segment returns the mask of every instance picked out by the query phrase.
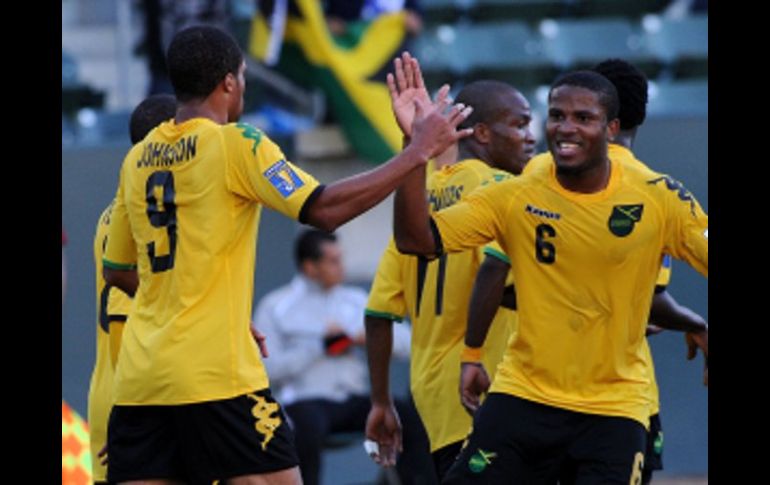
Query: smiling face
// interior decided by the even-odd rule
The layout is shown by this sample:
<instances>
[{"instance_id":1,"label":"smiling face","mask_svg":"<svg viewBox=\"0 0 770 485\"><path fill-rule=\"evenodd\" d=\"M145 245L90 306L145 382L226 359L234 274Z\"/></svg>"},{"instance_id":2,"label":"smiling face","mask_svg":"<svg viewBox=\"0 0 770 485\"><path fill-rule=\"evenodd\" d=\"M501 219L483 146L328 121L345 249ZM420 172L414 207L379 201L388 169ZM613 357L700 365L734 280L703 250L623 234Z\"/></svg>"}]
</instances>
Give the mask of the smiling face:
<instances>
[{"instance_id":1,"label":"smiling face","mask_svg":"<svg viewBox=\"0 0 770 485\"><path fill-rule=\"evenodd\" d=\"M618 119L608 121L606 110L600 102L598 93L586 88L569 85L562 85L553 89L550 94L546 132L549 150L553 155L558 173L566 175L577 175L598 166L607 160L607 143L618 132Z\"/></svg>"}]
</instances>

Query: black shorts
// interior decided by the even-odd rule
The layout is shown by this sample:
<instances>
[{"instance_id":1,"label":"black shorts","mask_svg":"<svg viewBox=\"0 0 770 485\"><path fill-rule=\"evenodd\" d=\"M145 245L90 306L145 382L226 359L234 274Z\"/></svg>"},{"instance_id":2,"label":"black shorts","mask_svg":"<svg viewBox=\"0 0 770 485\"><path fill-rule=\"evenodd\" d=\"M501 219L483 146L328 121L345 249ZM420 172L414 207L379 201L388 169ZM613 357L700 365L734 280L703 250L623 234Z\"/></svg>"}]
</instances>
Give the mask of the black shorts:
<instances>
[{"instance_id":1,"label":"black shorts","mask_svg":"<svg viewBox=\"0 0 770 485\"><path fill-rule=\"evenodd\" d=\"M436 473L439 480L442 480L456 460L462 448L464 441L461 440L447 445L431 453L431 456Z\"/></svg>"},{"instance_id":2,"label":"black shorts","mask_svg":"<svg viewBox=\"0 0 770 485\"><path fill-rule=\"evenodd\" d=\"M563 467L570 462L575 464L575 477L579 483L594 484L619 484L640 483L643 466L646 430L641 423L627 418L581 413L537 403L506 394L490 393L474 417L473 429L468 442L442 483L447 484L556 484Z\"/></svg>"},{"instance_id":3,"label":"black shorts","mask_svg":"<svg viewBox=\"0 0 770 485\"><path fill-rule=\"evenodd\" d=\"M643 483L649 483L652 475L653 471L663 469L662 455L663 451L663 435L662 426L659 414L656 414L650 417L650 428L647 434L644 469L643 474Z\"/></svg>"},{"instance_id":4,"label":"black shorts","mask_svg":"<svg viewBox=\"0 0 770 485\"><path fill-rule=\"evenodd\" d=\"M150 479L176 479L192 484L210 484L214 481L244 475L268 473L290 468L298 465L293 436L282 408L271 396L269 389L255 392L229 399L181 405L149 406L113 406L108 425L108 482Z\"/></svg>"}]
</instances>

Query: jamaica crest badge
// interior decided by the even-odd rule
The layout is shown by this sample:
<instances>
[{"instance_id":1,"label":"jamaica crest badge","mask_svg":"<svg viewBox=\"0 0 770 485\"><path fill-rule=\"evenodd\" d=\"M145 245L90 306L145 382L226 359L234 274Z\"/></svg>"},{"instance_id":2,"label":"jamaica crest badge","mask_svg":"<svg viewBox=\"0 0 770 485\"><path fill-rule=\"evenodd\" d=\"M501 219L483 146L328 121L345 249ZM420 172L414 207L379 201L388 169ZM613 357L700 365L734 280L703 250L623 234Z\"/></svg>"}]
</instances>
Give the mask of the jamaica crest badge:
<instances>
[{"instance_id":1,"label":"jamaica crest badge","mask_svg":"<svg viewBox=\"0 0 770 485\"><path fill-rule=\"evenodd\" d=\"M608 220L608 227L611 233L619 237L624 237L630 234L633 230L637 222L641 221L644 207L643 204L632 204L630 205L615 205Z\"/></svg>"}]
</instances>

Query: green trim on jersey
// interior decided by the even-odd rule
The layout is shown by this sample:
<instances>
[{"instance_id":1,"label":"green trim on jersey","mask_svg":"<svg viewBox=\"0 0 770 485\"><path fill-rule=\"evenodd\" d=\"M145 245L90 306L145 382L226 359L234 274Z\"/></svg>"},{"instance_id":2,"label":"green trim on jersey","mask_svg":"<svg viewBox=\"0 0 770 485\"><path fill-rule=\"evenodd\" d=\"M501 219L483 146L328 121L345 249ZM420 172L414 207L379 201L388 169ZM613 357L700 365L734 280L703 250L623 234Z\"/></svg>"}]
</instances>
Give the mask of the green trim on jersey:
<instances>
[{"instance_id":1,"label":"green trim on jersey","mask_svg":"<svg viewBox=\"0 0 770 485\"><path fill-rule=\"evenodd\" d=\"M375 311L376 310L365 309L365 315L368 316L388 319L393 321L400 322L403 320L403 316L399 316L391 313Z\"/></svg>"},{"instance_id":2,"label":"green trim on jersey","mask_svg":"<svg viewBox=\"0 0 770 485\"><path fill-rule=\"evenodd\" d=\"M104 266L111 269L120 270L133 270L137 269L137 264L125 264L115 263L105 259L102 260Z\"/></svg>"},{"instance_id":3,"label":"green trim on jersey","mask_svg":"<svg viewBox=\"0 0 770 485\"><path fill-rule=\"evenodd\" d=\"M511 264L510 260L507 255L493 248L489 247L485 247L483 251L485 255L488 255L500 260L510 265Z\"/></svg>"}]
</instances>

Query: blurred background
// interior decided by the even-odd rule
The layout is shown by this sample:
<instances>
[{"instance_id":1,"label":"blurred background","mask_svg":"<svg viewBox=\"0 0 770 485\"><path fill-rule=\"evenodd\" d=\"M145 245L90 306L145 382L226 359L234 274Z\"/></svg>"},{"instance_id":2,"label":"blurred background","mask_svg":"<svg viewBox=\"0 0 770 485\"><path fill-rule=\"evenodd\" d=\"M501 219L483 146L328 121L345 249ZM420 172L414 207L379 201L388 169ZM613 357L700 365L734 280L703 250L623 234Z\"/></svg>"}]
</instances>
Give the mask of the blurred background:
<instances>
[{"instance_id":1,"label":"blurred background","mask_svg":"<svg viewBox=\"0 0 770 485\"><path fill-rule=\"evenodd\" d=\"M406 47L420 60L428 88L432 92L448 82L455 94L466 82L487 78L510 82L530 99L539 149L545 150L543 131L548 84L562 71L592 66L607 57L619 57L635 63L650 79L648 115L634 146L637 156L655 169L683 181L708 212L708 9L706 0L422 0L418 1L308 0L62 0L62 223L67 232L68 284L62 323L62 397L80 413L86 415L88 385L95 356L96 302L92 245L97 217L114 195L120 163L129 146L128 120L131 110L149 94L170 91L162 55L174 32L194 23L210 23L228 29L241 44L248 60L245 120L261 128L283 148L288 158L326 182L362 171L390 158L402 142L391 114L384 79L394 56ZM683 335L667 332L650 339L660 388L665 470L655 476L676 483L705 483L708 470L708 393L701 383L701 361L687 362ZM391 230L391 199L339 229L349 282L368 289ZM255 281L255 302L268 291L289 281L294 271L290 247L299 225L267 209L263 215ZM324 459L324 484L374 483L381 477L377 468L365 455L358 439L330 448ZM684 264L675 261L670 291L678 300L708 318L708 282ZM394 371L394 392L408 392L406 364Z\"/></svg>"}]
</instances>

